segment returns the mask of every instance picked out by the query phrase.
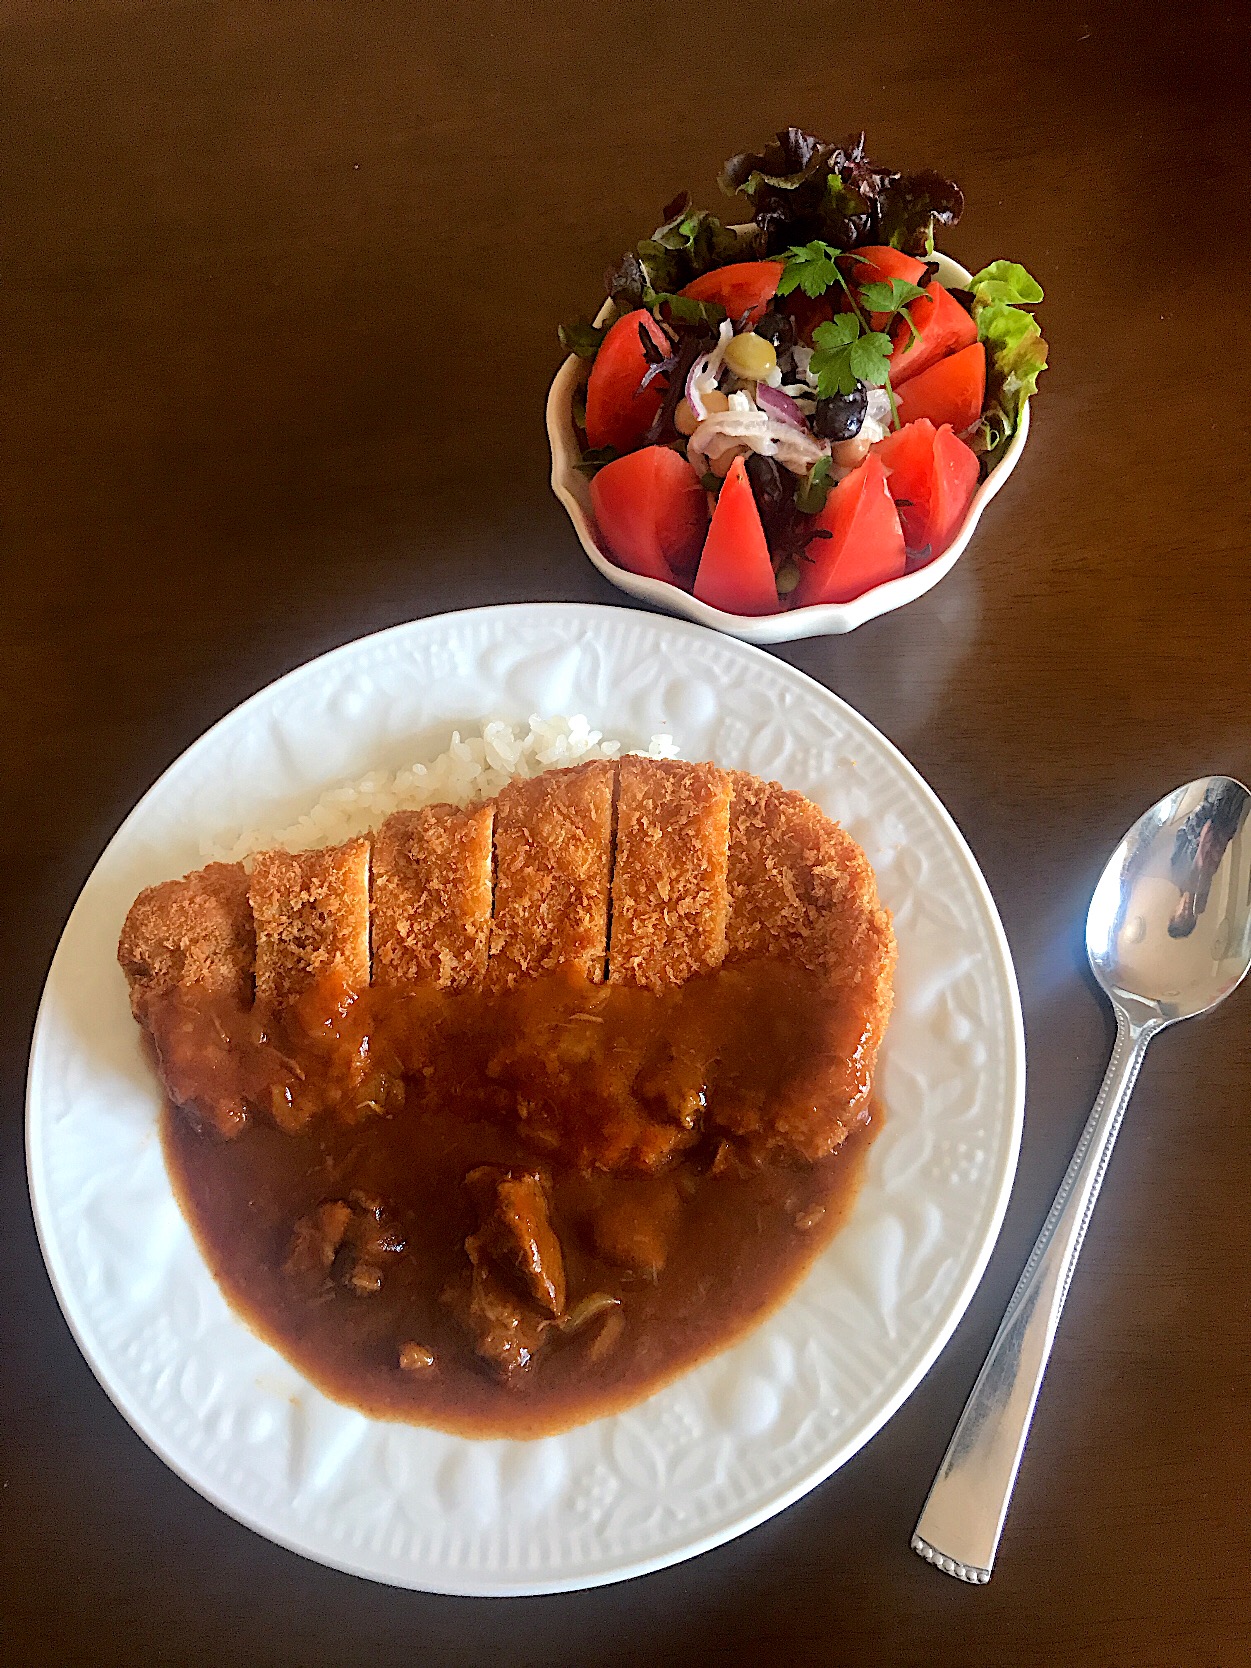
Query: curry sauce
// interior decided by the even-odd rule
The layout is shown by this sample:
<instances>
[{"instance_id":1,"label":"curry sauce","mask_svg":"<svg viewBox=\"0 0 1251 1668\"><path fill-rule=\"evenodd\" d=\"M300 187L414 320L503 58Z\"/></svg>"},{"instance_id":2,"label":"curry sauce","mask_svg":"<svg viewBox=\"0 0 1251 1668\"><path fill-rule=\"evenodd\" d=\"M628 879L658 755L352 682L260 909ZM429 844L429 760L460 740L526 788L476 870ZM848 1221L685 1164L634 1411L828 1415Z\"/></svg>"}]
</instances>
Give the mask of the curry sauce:
<instances>
[{"instance_id":1,"label":"curry sauce","mask_svg":"<svg viewBox=\"0 0 1251 1668\"><path fill-rule=\"evenodd\" d=\"M348 1002L331 989L277 1016L240 1008L225 997L155 1007L149 1021L158 1054L184 1104L164 1113L164 1149L176 1192L208 1264L235 1309L322 1390L375 1416L411 1420L474 1436L544 1435L627 1405L734 1340L787 1295L845 1216L870 1138L867 1079L854 1073L856 1015L831 1016L828 991L810 977L765 961L705 976L661 994L591 985L565 972L501 995L424 998L374 990ZM561 1316L532 1312L536 1347L507 1369L479 1352L466 1313L473 1273L465 1246L482 1224L482 1205L465 1179L484 1168L537 1178L564 1265ZM841 1093L850 1137L814 1160L779 1148L771 1133L790 1107L797 1118L815 1090ZM196 1111L196 1091L279 1105L286 1129L271 1115L246 1115L231 1139ZM336 1238L325 1256L300 1257L300 1238L322 1213ZM531 1116L515 1115L521 1083ZM354 1221L373 1236L362 1251Z\"/></svg>"}]
</instances>

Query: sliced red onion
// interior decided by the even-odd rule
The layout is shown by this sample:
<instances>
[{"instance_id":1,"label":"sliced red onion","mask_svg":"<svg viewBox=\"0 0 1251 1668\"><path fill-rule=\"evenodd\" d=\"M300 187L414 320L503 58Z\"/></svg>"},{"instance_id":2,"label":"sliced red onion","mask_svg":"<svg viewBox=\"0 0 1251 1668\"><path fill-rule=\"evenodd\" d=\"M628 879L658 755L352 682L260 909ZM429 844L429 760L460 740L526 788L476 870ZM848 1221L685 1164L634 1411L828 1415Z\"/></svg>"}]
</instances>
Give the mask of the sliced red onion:
<instances>
[{"instance_id":1,"label":"sliced red onion","mask_svg":"<svg viewBox=\"0 0 1251 1668\"><path fill-rule=\"evenodd\" d=\"M688 374L685 389L685 397L696 418L702 421L708 414L695 387L696 379L708 371L710 355L704 354L695 360Z\"/></svg>"},{"instance_id":2,"label":"sliced red onion","mask_svg":"<svg viewBox=\"0 0 1251 1668\"><path fill-rule=\"evenodd\" d=\"M756 386L755 396L757 405L779 421L806 431L807 423L803 413L793 397L760 381Z\"/></svg>"}]
</instances>

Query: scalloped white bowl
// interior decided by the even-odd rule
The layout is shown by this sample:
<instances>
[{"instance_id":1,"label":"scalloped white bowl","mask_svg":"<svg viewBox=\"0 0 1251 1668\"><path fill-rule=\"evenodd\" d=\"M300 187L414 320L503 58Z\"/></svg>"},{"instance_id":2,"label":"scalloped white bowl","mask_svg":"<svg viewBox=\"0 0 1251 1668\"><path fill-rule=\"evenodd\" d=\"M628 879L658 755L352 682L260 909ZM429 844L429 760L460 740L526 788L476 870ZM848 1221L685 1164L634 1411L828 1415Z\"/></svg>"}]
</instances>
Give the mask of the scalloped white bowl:
<instances>
[{"instance_id":1,"label":"scalloped white bowl","mask_svg":"<svg viewBox=\"0 0 1251 1668\"><path fill-rule=\"evenodd\" d=\"M589 480L578 471L581 454L572 414L573 395L582 377L583 362L571 355L557 372L547 397L546 418L552 458L551 487L566 509L588 558L604 577L621 590L637 598L754 644L772 644L816 636L846 633L927 593L951 570L969 542L985 507L1003 486L1020 458L1030 429L1027 403L1017 430L999 463L977 490L961 528L945 552L924 566L872 589L847 603L817 604L760 617L734 615L708 605L677 586L633 573L616 564L601 545L591 508ZM952 259L936 252L941 282L965 286L972 275Z\"/></svg>"}]
</instances>

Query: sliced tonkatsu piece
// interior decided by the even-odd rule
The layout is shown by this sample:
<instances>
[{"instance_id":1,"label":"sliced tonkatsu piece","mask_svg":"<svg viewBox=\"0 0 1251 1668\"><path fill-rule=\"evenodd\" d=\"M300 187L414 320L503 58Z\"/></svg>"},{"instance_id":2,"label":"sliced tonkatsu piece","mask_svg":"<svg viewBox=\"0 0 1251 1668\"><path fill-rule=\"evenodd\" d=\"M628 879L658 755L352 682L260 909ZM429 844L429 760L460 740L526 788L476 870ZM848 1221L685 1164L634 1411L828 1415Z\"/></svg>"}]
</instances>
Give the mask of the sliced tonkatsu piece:
<instances>
[{"instance_id":1,"label":"sliced tonkatsu piece","mask_svg":"<svg viewBox=\"0 0 1251 1668\"><path fill-rule=\"evenodd\" d=\"M729 825L727 963L764 958L784 961L853 985L889 986L894 964L894 941L888 913L881 906L872 868L858 843L803 795L743 772L733 772Z\"/></svg>"},{"instance_id":2,"label":"sliced tonkatsu piece","mask_svg":"<svg viewBox=\"0 0 1251 1668\"><path fill-rule=\"evenodd\" d=\"M579 970L590 982L603 982L611 861L613 794L616 766L610 761L598 761L508 784L497 797L494 823L495 895L487 980L489 989L508 989L520 979L568 967Z\"/></svg>"},{"instance_id":3,"label":"sliced tonkatsu piece","mask_svg":"<svg viewBox=\"0 0 1251 1668\"><path fill-rule=\"evenodd\" d=\"M132 1009L139 1018L149 999L179 988L232 996L243 1006L250 1006L255 958L255 934L246 873L241 864L214 863L179 880L167 881L142 891L129 910L119 941L118 959L130 985Z\"/></svg>"},{"instance_id":4,"label":"sliced tonkatsu piece","mask_svg":"<svg viewBox=\"0 0 1251 1668\"><path fill-rule=\"evenodd\" d=\"M659 989L719 967L725 953L727 908L727 857L730 774L715 765L626 757L620 765L609 963L609 981Z\"/></svg>"},{"instance_id":5,"label":"sliced tonkatsu piece","mask_svg":"<svg viewBox=\"0 0 1251 1668\"><path fill-rule=\"evenodd\" d=\"M337 978L346 991L356 992L368 985L370 976L369 931L369 839L360 836L335 847L296 853L279 850L264 851L255 857L249 893L256 927L256 994L258 1001L280 1004L296 997L322 979Z\"/></svg>"},{"instance_id":6,"label":"sliced tonkatsu piece","mask_svg":"<svg viewBox=\"0 0 1251 1668\"><path fill-rule=\"evenodd\" d=\"M829 995L810 1016L806 1034L785 1049L795 1063L795 1079L780 1105L763 1106L730 1099L720 1107L716 1120L751 1144L815 1160L834 1150L868 1113L868 1097L877 1054L891 1008L896 945L888 911L881 906L871 865L857 843L802 795L736 771L730 817L727 976L753 962L817 976Z\"/></svg>"},{"instance_id":7,"label":"sliced tonkatsu piece","mask_svg":"<svg viewBox=\"0 0 1251 1668\"><path fill-rule=\"evenodd\" d=\"M372 860L372 933L374 983L389 986L431 983L450 990L480 987L486 971L492 916L492 836L495 802L465 809L442 804L415 811L397 811L383 823L375 839Z\"/></svg>"}]
</instances>

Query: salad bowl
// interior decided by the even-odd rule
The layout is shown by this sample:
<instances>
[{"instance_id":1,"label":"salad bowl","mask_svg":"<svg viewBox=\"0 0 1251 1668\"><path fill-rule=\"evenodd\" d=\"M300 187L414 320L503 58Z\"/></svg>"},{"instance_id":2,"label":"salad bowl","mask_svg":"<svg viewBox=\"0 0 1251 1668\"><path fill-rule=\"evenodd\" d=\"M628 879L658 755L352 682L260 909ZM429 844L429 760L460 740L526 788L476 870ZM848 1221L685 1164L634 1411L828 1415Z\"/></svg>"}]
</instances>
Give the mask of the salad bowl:
<instances>
[{"instance_id":1,"label":"salad bowl","mask_svg":"<svg viewBox=\"0 0 1251 1668\"><path fill-rule=\"evenodd\" d=\"M578 469L582 456L573 417L573 398L585 374L584 361L570 354L557 373L547 398L546 417L552 461L551 488L566 510L588 559L608 581L629 595L751 643L767 645L819 636L843 634L915 600L936 586L963 554L986 507L1006 482L1020 458L1029 433L1029 405L1025 404L1016 430L995 467L977 489L961 527L947 548L935 559L897 578L869 589L848 602L815 604L762 616L735 615L705 603L676 585L629 571L613 561L599 541L592 510L589 479ZM935 251L939 281L952 288L969 285L971 273L950 258ZM609 306L607 302L595 322L602 323Z\"/></svg>"}]
</instances>

